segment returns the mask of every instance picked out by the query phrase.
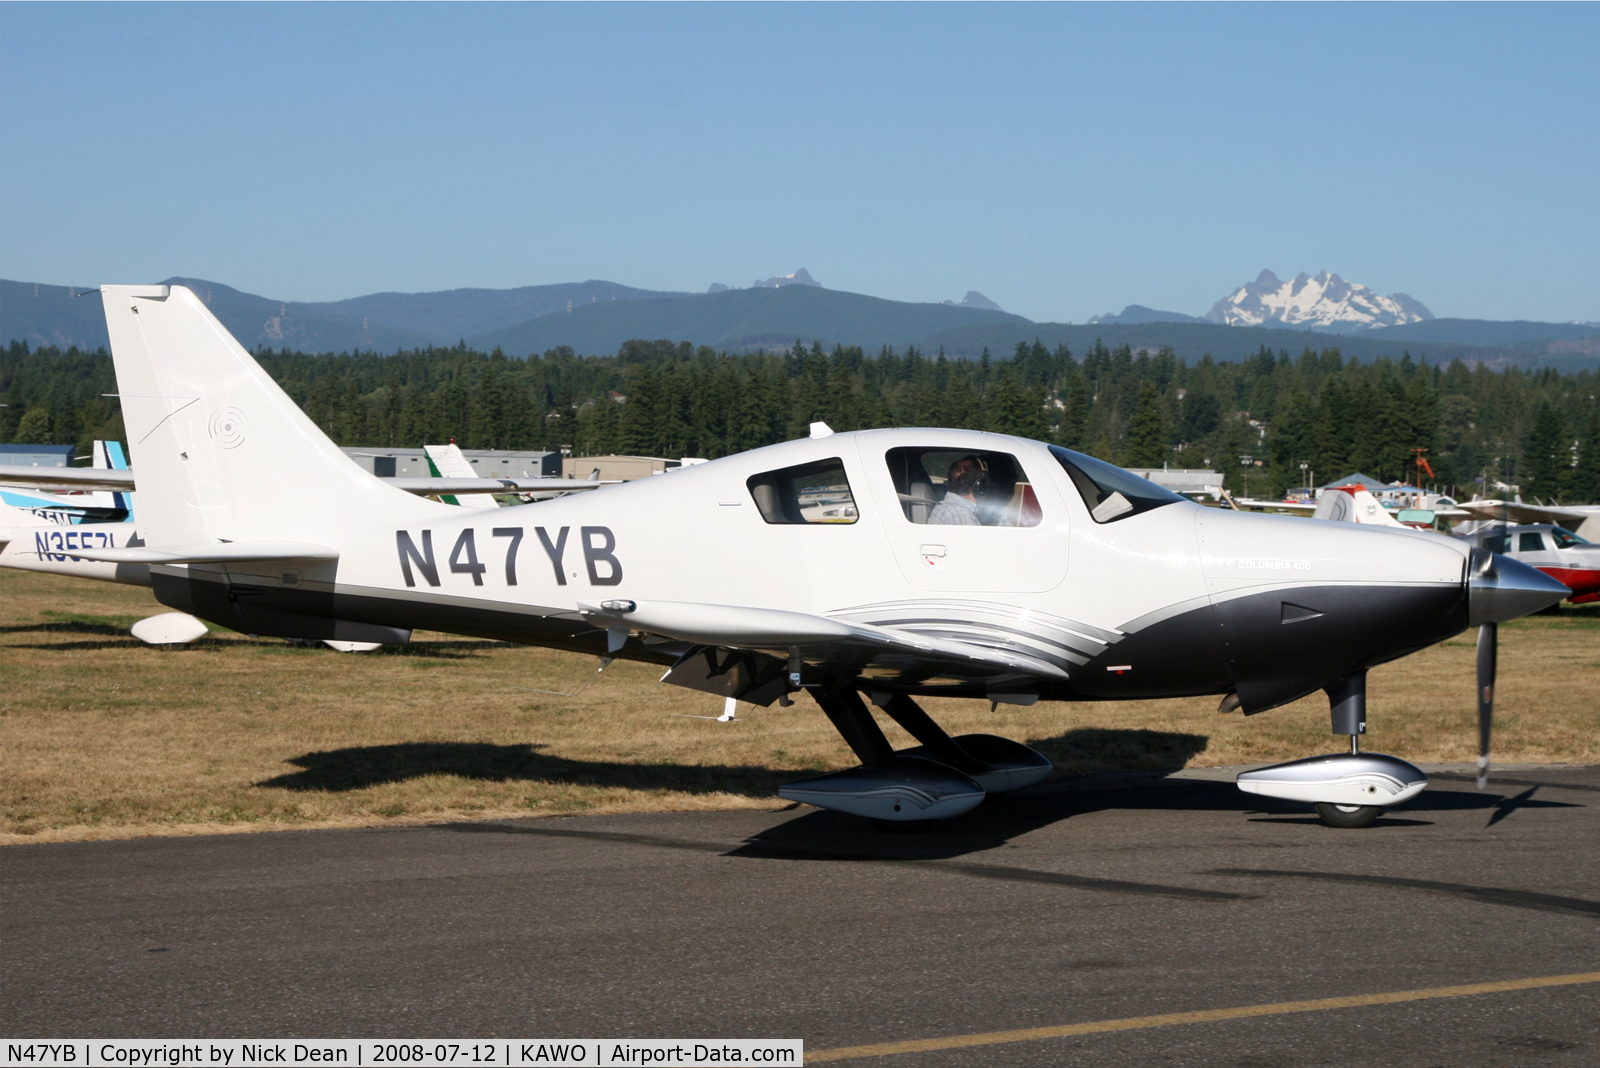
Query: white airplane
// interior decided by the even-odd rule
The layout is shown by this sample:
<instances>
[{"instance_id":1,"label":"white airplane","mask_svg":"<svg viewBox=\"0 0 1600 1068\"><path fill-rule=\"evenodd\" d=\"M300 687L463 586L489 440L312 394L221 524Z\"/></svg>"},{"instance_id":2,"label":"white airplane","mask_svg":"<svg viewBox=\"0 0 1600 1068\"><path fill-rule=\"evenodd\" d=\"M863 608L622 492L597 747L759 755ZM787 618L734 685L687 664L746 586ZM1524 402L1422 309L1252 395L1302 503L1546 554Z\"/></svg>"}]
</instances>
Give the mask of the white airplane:
<instances>
[{"instance_id":1,"label":"white airplane","mask_svg":"<svg viewBox=\"0 0 1600 1068\"><path fill-rule=\"evenodd\" d=\"M980 697L1003 703L1221 695L1221 708L1255 714L1325 689L1335 733L1349 735L1351 751L1242 774L1242 789L1315 803L1324 821L1356 827L1427 786L1422 772L1396 757L1361 753L1367 670L1479 625L1480 765L1487 769L1496 626L1566 597L1567 588L1518 562L1433 535L1207 509L1097 459L1028 439L962 430L904 429L836 433L814 423L811 436L586 494L492 511L455 508L399 492L354 464L307 418L186 287L109 285L102 290L126 425L137 455L142 546L80 551L89 560L148 565L154 594L165 604L237 630L299 638L402 642L418 627L658 663L665 682L764 706L808 690L862 762L861 766L780 788L783 797L887 821L937 820L970 811L987 795L1039 782L1051 764L1021 743L981 733L951 738L918 706L917 698ZM896 753L865 705L863 693L922 744Z\"/></svg>"}]
</instances>

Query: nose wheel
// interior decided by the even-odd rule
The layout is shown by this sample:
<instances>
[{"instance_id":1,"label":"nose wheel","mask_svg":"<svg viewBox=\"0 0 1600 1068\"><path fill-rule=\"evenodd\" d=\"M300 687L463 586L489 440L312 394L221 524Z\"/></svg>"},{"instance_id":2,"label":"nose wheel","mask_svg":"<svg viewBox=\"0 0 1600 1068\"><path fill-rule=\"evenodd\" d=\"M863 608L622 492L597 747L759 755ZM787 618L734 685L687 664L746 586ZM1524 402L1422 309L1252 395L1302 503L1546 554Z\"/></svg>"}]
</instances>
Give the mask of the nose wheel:
<instances>
[{"instance_id":1,"label":"nose wheel","mask_svg":"<svg viewBox=\"0 0 1600 1068\"><path fill-rule=\"evenodd\" d=\"M1314 808L1321 822L1330 827L1354 829L1368 827L1382 812L1384 807L1373 805L1347 805L1323 802L1314 802Z\"/></svg>"},{"instance_id":2,"label":"nose wheel","mask_svg":"<svg viewBox=\"0 0 1600 1068\"><path fill-rule=\"evenodd\" d=\"M1383 812L1383 806L1343 804L1327 802L1314 802L1313 807L1323 825L1336 828L1355 829L1367 827ZM1341 710L1339 697L1344 695L1336 695L1332 703L1336 730L1342 726L1349 731L1350 745L1350 755L1355 758L1361 754L1360 735L1365 729L1365 708Z\"/></svg>"}]
</instances>

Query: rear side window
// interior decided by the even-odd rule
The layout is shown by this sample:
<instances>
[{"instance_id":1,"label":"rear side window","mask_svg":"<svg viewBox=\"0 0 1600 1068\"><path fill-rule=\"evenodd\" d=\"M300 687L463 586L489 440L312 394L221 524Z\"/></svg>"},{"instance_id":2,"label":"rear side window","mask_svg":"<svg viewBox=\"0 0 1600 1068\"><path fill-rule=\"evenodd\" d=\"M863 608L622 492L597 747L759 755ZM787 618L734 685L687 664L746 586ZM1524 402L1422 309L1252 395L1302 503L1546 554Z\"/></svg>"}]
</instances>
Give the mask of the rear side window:
<instances>
[{"instance_id":1,"label":"rear side window","mask_svg":"<svg viewBox=\"0 0 1600 1068\"><path fill-rule=\"evenodd\" d=\"M1071 479L1096 523L1107 523L1127 518L1155 508L1185 500L1181 496L1127 471L1084 454L1056 446L1048 447Z\"/></svg>"},{"instance_id":2,"label":"rear side window","mask_svg":"<svg viewBox=\"0 0 1600 1068\"><path fill-rule=\"evenodd\" d=\"M886 461L906 519L918 525L953 525L1031 527L1040 524L1042 515L1038 500L1026 473L1012 454L942 447L896 448L886 452Z\"/></svg>"},{"instance_id":3,"label":"rear side window","mask_svg":"<svg viewBox=\"0 0 1600 1068\"><path fill-rule=\"evenodd\" d=\"M746 484L765 522L772 524L850 524L856 522L858 515L852 491L840 458L833 458L751 476Z\"/></svg>"}]
</instances>

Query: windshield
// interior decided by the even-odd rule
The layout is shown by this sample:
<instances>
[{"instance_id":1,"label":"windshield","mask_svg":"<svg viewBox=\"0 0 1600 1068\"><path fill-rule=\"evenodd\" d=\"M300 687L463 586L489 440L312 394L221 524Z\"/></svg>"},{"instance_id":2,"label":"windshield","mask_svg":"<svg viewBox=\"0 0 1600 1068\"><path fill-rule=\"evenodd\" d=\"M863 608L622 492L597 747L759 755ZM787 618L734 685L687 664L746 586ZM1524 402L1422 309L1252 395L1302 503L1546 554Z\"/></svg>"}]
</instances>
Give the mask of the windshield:
<instances>
[{"instance_id":1,"label":"windshield","mask_svg":"<svg viewBox=\"0 0 1600 1068\"><path fill-rule=\"evenodd\" d=\"M1053 445L1048 449L1070 477L1096 523L1106 523L1116 521L1165 505L1186 500L1179 495L1122 469L1087 455Z\"/></svg>"},{"instance_id":2,"label":"windshield","mask_svg":"<svg viewBox=\"0 0 1600 1068\"><path fill-rule=\"evenodd\" d=\"M1558 527L1551 530L1551 534L1557 549L1563 549L1581 546L1587 546L1592 544L1582 537Z\"/></svg>"}]
</instances>

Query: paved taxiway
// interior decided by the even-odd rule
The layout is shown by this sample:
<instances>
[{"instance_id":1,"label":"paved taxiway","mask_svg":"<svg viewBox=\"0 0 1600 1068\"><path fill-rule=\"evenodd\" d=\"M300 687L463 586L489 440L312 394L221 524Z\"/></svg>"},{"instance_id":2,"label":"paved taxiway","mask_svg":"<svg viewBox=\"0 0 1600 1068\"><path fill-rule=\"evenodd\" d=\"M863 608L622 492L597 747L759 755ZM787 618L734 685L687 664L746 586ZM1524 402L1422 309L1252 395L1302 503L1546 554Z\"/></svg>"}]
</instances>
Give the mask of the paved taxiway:
<instances>
[{"instance_id":1,"label":"paved taxiway","mask_svg":"<svg viewBox=\"0 0 1600 1068\"><path fill-rule=\"evenodd\" d=\"M1302 808L1244 796L1226 782L1133 776L1057 785L992 802L935 833L884 836L853 819L814 810L586 817L440 826L10 847L0 852L4 953L0 1028L9 1036L804 1037L808 1050L1600 970L1600 767L1509 771L1480 795L1467 777L1439 777L1420 799L1363 831L1324 829ZM1569 986L892 1055L843 1062L910 1068L928 1065L1589 1065L1600 1063L1600 982Z\"/></svg>"}]
</instances>

